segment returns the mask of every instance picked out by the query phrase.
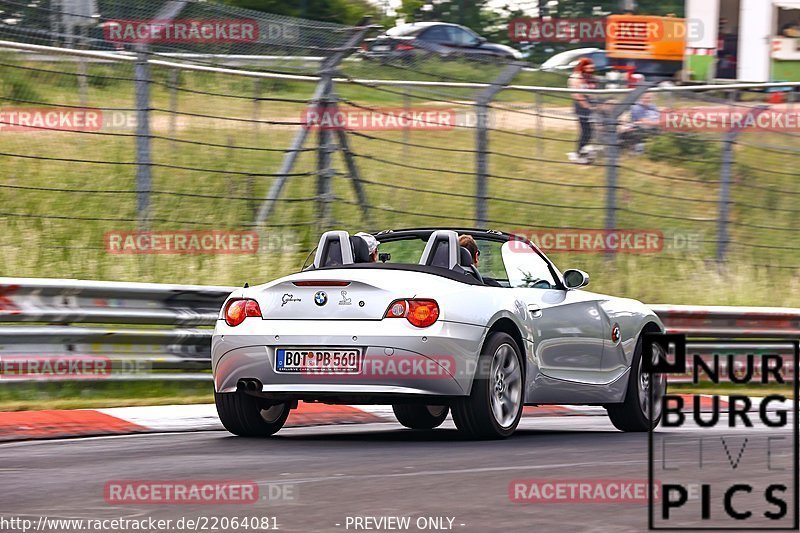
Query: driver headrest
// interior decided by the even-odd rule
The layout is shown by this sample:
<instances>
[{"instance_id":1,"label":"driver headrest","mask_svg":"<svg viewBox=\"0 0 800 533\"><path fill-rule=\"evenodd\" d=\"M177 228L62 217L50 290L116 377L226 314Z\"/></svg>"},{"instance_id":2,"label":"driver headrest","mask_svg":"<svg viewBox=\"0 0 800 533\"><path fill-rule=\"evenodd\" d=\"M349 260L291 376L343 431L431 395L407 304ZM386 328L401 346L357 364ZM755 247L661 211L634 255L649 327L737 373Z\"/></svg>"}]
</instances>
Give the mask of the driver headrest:
<instances>
[{"instance_id":1,"label":"driver headrest","mask_svg":"<svg viewBox=\"0 0 800 533\"><path fill-rule=\"evenodd\" d=\"M472 256L470 252L467 248L463 247L459 247L459 264L463 267L468 267L473 265L473 261Z\"/></svg>"}]
</instances>

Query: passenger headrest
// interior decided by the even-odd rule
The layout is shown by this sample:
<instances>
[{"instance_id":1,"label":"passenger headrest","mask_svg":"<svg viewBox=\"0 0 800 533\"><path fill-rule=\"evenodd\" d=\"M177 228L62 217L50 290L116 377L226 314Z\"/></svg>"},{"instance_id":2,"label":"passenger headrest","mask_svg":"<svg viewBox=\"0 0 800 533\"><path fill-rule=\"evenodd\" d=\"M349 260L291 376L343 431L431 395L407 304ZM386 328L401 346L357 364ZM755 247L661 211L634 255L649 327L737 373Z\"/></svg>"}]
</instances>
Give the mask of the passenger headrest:
<instances>
[{"instance_id":1,"label":"passenger headrest","mask_svg":"<svg viewBox=\"0 0 800 533\"><path fill-rule=\"evenodd\" d=\"M316 268L353 264L353 251L349 234L345 231L330 231L322 234L317 248L313 265Z\"/></svg>"},{"instance_id":2,"label":"passenger headrest","mask_svg":"<svg viewBox=\"0 0 800 533\"><path fill-rule=\"evenodd\" d=\"M370 262L369 247L364 239L356 235L349 237L350 242L353 254L354 263L366 263Z\"/></svg>"}]
</instances>

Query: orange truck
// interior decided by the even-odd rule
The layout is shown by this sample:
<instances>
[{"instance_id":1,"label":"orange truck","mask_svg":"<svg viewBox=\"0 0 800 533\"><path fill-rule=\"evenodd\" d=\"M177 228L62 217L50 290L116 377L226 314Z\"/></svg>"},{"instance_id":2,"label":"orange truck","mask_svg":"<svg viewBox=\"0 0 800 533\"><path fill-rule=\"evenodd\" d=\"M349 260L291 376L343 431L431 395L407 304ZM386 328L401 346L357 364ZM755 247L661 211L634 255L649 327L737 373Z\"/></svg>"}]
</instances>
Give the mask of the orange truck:
<instances>
[{"instance_id":1,"label":"orange truck","mask_svg":"<svg viewBox=\"0 0 800 533\"><path fill-rule=\"evenodd\" d=\"M683 18L640 15L610 15L606 22L606 50L611 66L619 70L634 71L639 74L643 74L647 79L673 79L682 68L686 44L687 24Z\"/></svg>"}]
</instances>

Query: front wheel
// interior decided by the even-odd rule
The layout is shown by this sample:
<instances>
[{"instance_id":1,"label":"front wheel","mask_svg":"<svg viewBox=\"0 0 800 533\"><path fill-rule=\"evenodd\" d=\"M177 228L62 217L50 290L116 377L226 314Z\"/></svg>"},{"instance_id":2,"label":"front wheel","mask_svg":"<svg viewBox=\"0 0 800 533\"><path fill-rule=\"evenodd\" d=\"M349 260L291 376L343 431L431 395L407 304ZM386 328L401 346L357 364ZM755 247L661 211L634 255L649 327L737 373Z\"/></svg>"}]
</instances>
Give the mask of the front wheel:
<instances>
[{"instance_id":1,"label":"front wheel","mask_svg":"<svg viewBox=\"0 0 800 533\"><path fill-rule=\"evenodd\" d=\"M404 426L411 429L433 429L441 425L447 417L449 410L448 406L441 406L414 404L393 404L393 410L395 415L399 422Z\"/></svg>"},{"instance_id":2,"label":"front wheel","mask_svg":"<svg viewBox=\"0 0 800 533\"><path fill-rule=\"evenodd\" d=\"M256 398L241 391L229 393L215 393L215 401L218 414L223 426L230 432L236 435L248 437L269 436L280 430L285 423L290 411L289 405L285 403L273 405L265 405Z\"/></svg>"},{"instance_id":3,"label":"front wheel","mask_svg":"<svg viewBox=\"0 0 800 533\"><path fill-rule=\"evenodd\" d=\"M469 437L481 439L497 439L509 437L515 430L522 416L524 385L524 373L523 360L518 345L510 335L500 332L496 332L489 335L483 347L470 396L455 401L452 408L454 422L460 431Z\"/></svg>"},{"instance_id":4,"label":"front wheel","mask_svg":"<svg viewBox=\"0 0 800 533\"><path fill-rule=\"evenodd\" d=\"M662 400L667 388L666 376L662 374L643 372L642 363L643 339L641 335L637 342L629 375L625 401L619 404L608 404L606 407L610 420L617 429L627 432L642 432L647 431L658 426L662 416ZM653 363L655 363L665 355L659 345L653 344ZM652 406L650 399L652 388Z\"/></svg>"}]
</instances>

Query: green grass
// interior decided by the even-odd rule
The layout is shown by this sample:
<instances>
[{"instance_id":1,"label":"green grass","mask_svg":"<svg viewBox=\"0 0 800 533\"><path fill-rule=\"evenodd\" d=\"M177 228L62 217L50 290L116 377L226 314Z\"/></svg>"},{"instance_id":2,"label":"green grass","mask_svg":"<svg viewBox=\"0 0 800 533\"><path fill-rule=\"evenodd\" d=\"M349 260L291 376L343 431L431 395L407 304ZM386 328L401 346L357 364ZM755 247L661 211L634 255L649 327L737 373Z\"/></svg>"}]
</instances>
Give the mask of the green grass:
<instances>
[{"instance_id":1,"label":"green grass","mask_svg":"<svg viewBox=\"0 0 800 533\"><path fill-rule=\"evenodd\" d=\"M194 381L165 381L93 382L90 387L81 382L17 383L5 383L0 389L0 411L15 411L49 409L73 409L182 404L213 403L213 388L210 380L204 382Z\"/></svg>"},{"instance_id":2,"label":"green grass","mask_svg":"<svg viewBox=\"0 0 800 533\"><path fill-rule=\"evenodd\" d=\"M754 384L740 385L728 383L723 383L717 384L701 382L697 384L686 383L684 384L668 384L668 394L697 394L720 395L745 395L755 397L764 397L770 395L781 395L787 398L794 398L793 387L790 383L782 385L772 383L768 384Z\"/></svg>"}]
</instances>

